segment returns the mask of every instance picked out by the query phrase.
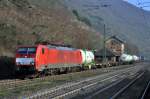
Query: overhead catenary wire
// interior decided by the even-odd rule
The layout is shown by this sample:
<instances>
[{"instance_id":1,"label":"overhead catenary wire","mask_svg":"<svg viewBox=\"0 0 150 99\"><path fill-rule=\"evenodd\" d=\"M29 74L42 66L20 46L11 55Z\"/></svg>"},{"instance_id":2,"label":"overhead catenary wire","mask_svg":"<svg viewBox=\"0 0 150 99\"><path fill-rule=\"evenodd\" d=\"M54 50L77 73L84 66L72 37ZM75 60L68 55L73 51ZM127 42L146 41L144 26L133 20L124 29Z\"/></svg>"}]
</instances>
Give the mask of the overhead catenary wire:
<instances>
[{"instance_id":1,"label":"overhead catenary wire","mask_svg":"<svg viewBox=\"0 0 150 99\"><path fill-rule=\"evenodd\" d=\"M138 7L140 5L144 6L150 4L150 2L147 2L138 0L138 5L137 3ZM150 7L150 6L149 5L149 7Z\"/></svg>"},{"instance_id":2,"label":"overhead catenary wire","mask_svg":"<svg viewBox=\"0 0 150 99\"><path fill-rule=\"evenodd\" d=\"M141 11L141 14L143 18L145 26L148 28L149 32L150 32L149 28L149 24L146 16L146 12L144 10L145 5L147 8L148 6L147 4L147 6L144 4L150 3L150 2L144 2L141 0L137 0L137 6L140 7ZM149 5L149 7L150 7L150 6Z\"/></svg>"}]
</instances>

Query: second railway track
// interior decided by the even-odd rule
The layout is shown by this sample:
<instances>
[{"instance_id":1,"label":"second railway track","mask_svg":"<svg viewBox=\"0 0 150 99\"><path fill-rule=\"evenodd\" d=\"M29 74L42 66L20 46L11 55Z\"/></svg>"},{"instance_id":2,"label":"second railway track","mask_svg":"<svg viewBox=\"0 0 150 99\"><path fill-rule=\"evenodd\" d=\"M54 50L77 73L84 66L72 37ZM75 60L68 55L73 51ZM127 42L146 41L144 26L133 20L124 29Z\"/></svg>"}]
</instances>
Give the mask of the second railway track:
<instances>
[{"instance_id":1,"label":"second railway track","mask_svg":"<svg viewBox=\"0 0 150 99\"><path fill-rule=\"evenodd\" d=\"M28 97L25 98L27 99L31 99L42 98L40 99L44 98L45 99L50 98L55 99L66 98L70 98L75 96L84 91L84 92L88 92L89 88L91 90L92 88L96 88L97 85L101 85L106 84L106 81L111 80L110 82L112 82L118 78L123 79L121 78L125 75L134 74L139 71L139 69L136 70L136 67L130 67L132 68L128 68L121 70L119 70L114 72L108 73L104 75L100 75L93 78L94 77L78 82L72 83L65 85L61 86L57 88L52 89L44 91L45 92L38 92L35 94L31 95ZM136 71L136 72L133 72L133 70Z\"/></svg>"},{"instance_id":2,"label":"second railway track","mask_svg":"<svg viewBox=\"0 0 150 99\"><path fill-rule=\"evenodd\" d=\"M145 88L145 89L140 99L149 99L150 97L150 79L146 87Z\"/></svg>"},{"instance_id":3,"label":"second railway track","mask_svg":"<svg viewBox=\"0 0 150 99\"><path fill-rule=\"evenodd\" d=\"M149 99L150 94L149 93L149 89L150 81L148 84L149 79L150 79L149 75L150 75L149 71L145 70L144 71L140 71L138 75L133 76L124 78L124 79L119 80L114 83L108 85L102 88L100 88L94 92L91 92L90 95L85 94L88 96L86 96L81 98L83 99ZM73 99L77 99L77 96L76 98ZM82 97L78 97L79 98L80 98Z\"/></svg>"}]
</instances>

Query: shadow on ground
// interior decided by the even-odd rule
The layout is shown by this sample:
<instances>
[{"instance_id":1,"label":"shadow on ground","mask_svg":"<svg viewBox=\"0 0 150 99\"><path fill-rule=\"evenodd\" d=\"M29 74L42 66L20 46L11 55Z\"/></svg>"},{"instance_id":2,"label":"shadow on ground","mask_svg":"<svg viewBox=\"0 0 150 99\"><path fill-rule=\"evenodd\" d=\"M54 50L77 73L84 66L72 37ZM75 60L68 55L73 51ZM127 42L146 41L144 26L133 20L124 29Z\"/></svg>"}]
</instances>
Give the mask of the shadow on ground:
<instances>
[{"instance_id":1,"label":"shadow on ground","mask_svg":"<svg viewBox=\"0 0 150 99\"><path fill-rule=\"evenodd\" d=\"M13 57L1 56L0 57L0 80L3 79L9 79L13 78L14 70L15 72L14 58Z\"/></svg>"}]
</instances>

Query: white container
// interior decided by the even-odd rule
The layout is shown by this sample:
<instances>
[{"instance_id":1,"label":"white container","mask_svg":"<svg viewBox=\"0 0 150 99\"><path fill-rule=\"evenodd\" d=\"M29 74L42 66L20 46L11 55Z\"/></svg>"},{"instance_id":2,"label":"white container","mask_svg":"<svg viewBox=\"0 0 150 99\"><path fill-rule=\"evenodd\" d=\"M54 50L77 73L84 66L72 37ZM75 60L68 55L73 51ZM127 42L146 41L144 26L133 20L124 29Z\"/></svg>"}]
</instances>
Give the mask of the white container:
<instances>
[{"instance_id":1,"label":"white container","mask_svg":"<svg viewBox=\"0 0 150 99\"><path fill-rule=\"evenodd\" d=\"M128 54L122 54L120 58L121 61L125 62L129 62L133 61L133 56L132 56Z\"/></svg>"},{"instance_id":2,"label":"white container","mask_svg":"<svg viewBox=\"0 0 150 99\"><path fill-rule=\"evenodd\" d=\"M135 61L139 61L139 57L135 55L133 55L133 60Z\"/></svg>"},{"instance_id":3,"label":"white container","mask_svg":"<svg viewBox=\"0 0 150 99\"><path fill-rule=\"evenodd\" d=\"M79 50L81 51L82 59L82 63L84 64L88 64L94 61L94 55L92 51L83 50Z\"/></svg>"}]
</instances>

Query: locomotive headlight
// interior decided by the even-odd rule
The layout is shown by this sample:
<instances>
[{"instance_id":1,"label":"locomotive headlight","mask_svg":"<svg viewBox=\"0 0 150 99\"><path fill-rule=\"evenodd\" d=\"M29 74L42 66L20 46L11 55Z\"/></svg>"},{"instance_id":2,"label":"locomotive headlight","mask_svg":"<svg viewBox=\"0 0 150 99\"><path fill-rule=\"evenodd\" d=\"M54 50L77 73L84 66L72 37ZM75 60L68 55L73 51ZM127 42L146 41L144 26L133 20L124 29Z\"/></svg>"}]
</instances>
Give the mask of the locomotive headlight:
<instances>
[{"instance_id":1,"label":"locomotive headlight","mask_svg":"<svg viewBox=\"0 0 150 99\"><path fill-rule=\"evenodd\" d=\"M34 62L30 62L31 65L34 65Z\"/></svg>"}]
</instances>

